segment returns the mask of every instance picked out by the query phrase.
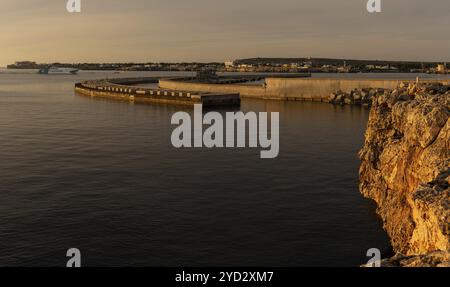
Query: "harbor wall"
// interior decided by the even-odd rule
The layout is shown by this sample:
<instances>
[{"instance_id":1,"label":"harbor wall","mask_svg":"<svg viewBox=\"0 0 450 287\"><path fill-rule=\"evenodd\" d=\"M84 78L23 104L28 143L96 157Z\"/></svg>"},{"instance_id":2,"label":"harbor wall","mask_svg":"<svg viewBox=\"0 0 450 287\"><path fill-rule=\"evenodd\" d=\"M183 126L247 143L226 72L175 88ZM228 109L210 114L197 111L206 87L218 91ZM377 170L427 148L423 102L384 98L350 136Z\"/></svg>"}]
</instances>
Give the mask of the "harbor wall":
<instances>
[{"instance_id":1,"label":"harbor wall","mask_svg":"<svg viewBox=\"0 0 450 287\"><path fill-rule=\"evenodd\" d=\"M305 79L291 79L269 78L265 80L267 85L266 92L266 96L283 98L288 99L326 99L333 93L340 90L344 92L349 92L356 89L373 88L394 89L402 82L415 82L412 80L390 79L317 79L313 78ZM446 84L450 83L450 80L444 81L430 80L426 80L426 82L441 82Z\"/></svg>"},{"instance_id":2,"label":"harbor wall","mask_svg":"<svg viewBox=\"0 0 450 287\"><path fill-rule=\"evenodd\" d=\"M205 93L197 92L156 89L128 86L123 84L128 84L132 83L136 84L149 83L144 77L143 79L122 79L106 81L94 81L75 84L75 90L78 94L92 97L107 98L122 101L127 101L139 103L157 103L181 105L188 105L201 104L206 107L221 106L236 106L240 105L240 97L238 93Z\"/></svg>"},{"instance_id":3,"label":"harbor wall","mask_svg":"<svg viewBox=\"0 0 450 287\"><path fill-rule=\"evenodd\" d=\"M289 100L298 100L327 101L330 95L339 90L346 92L359 88L373 88L394 89L400 82L415 82L411 80L393 79L338 79L316 78L266 78L266 85L260 85L225 84L221 85L183 81L178 79L162 79L159 83L160 87L165 89L180 90L186 90L202 92L240 93L241 97L266 99ZM438 82L446 84L450 84L450 80L422 80L425 82Z\"/></svg>"},{"instance_id":4,"label":"harbor wall","mask_svg":"<svg viewBox=\"0 0 450 287\"><path fill-rule=\"evenodd\" d=\"M219 93L238 93L242 96L249 97L259 97L264 98L265 94L265 88L261 85L253 85L231 84L216 84L200 83L192 81L184 81L176 79L160 79L159 84L160 88L164 89L173 90L186 90L198 92Z\"/></svg>"}]
</instances>

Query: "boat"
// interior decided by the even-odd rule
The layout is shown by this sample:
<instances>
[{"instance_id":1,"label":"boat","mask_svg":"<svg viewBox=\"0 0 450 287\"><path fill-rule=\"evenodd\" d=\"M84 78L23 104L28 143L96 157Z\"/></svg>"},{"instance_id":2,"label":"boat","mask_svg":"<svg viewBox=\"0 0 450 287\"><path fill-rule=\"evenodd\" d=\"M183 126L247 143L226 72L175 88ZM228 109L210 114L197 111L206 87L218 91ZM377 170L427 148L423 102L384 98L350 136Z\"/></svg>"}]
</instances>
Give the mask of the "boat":
<instances>
[{"instance_id":1,"label":"boat","mask_svg":"<svg viewBox=\"0 0 450 287\"><path fill-rule=\"evenodd\" d=\"M77 69L72 68L56 67L46 67L48 68L44 68L40 69L38 73L40 74L53 75L67 75L71 74L73 75L78 73L80 71Z\"/></svg>"}]
</instances>

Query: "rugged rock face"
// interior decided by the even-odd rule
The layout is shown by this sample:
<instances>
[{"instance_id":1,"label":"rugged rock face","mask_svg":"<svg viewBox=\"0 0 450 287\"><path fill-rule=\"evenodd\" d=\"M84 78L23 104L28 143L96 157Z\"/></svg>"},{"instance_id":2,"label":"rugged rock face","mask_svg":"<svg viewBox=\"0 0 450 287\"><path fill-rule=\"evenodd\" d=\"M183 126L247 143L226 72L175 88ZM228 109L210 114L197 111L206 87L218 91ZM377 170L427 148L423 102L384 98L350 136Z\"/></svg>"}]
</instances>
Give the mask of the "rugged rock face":
<instances>
[{"instance_id":1,"label":"rugged rock face","mask_svg":"<svg viewBox=\"0 0 450 287\"><path fill-rule=\"evenodd\" d=\"M450 192L449 188L450 174L450 86L410 85L401 84L396 90L377 96L373 100L364 149L360 153L362 164L360 170L360 188L363 195L376 201L378 205L378 211L384 222L385 228L390 237L395 251L410 257L398 255L391 260L393 266L425 265L442 265L449 264L450 240ZM432 260L433 256L439 256L439 260Z\"/></svg>"}]
</instances>

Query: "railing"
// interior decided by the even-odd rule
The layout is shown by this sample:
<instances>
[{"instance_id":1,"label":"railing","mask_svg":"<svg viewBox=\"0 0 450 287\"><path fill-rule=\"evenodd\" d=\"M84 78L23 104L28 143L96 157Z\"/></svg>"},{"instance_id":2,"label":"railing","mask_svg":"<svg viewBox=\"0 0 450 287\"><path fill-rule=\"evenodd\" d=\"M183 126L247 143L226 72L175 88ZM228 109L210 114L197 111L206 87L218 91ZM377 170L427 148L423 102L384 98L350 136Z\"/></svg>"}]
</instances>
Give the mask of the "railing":
<instances>
[{"instance_id":1,"label":"railing","mask_svg":"<svg viewBox=\"0 0 450 287\"><path fill-rule=\"evenodd\" d=\"M199 93L195 93L187 91L178 91L157 89L136 87L132 87L124 85L124 83L130 84L132 83L136 84L149 83L149 79L145 78L139 79L133 79L117 79L109 80L89 81L75 84L75 88L82 88L92 90L107 92L126 94L136 96L172 97L176 97L191 98L194 94L199 96Z\"/></svg>"}]
</instances>

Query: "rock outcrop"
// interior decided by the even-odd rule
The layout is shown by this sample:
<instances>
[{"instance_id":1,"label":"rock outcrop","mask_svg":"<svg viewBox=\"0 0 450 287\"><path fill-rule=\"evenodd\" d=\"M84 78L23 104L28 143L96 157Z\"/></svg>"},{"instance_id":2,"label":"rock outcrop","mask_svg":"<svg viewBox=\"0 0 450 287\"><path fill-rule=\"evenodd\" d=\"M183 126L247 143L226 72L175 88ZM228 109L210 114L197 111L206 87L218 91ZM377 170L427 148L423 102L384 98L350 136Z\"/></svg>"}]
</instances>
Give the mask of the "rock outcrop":
<instances>
[{"instance_id":1,"label":"rock outcrop","mask_svg":"<svg viewBox=\"0 0 450 287\"><path fill-rule=\"evenodd\" d=\"M398 254L390 259L386 259L381 262L381 267L446 267L450 267L450 253L443 251L434 251L436 252L431 252L424 255L409 256L405 256L401 254Z\"/></svg>"},{"instance_id":2,"label":"rock outcrop","mask_svg":"<svg viewBox=\"0 0 450 287\"><path fill-rule=\"evenodd\" d=\"M344 92L340 90L336 92L331 94L328 100L329 103L336 105L356 105L371 106L373 98L382 95L387 90L379 88L365 88L363 89L355 89L349 92Z\"/></svg>"},{"instance_id":3,"label":"rock outcrop","mask_svg":"<svg viewBox=\"0 0 450 287\"><path fill-rule=\"evenodd\" d=\"M384 93L373 98L372 106L364 148L359 152L362 163L360 170L360 188L363 195L376 201L378 205L378 212L383 220L385 229L390 237L394 250L399 253L396 257L383 261L385 266L448 266L450 247L450 192L449 188L450 174L450 87L439 85L414 84L414 85L401 84L396 90Z\"/></svg>"}]
</instances>

